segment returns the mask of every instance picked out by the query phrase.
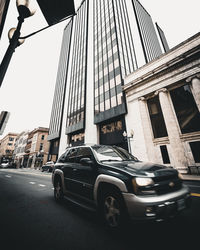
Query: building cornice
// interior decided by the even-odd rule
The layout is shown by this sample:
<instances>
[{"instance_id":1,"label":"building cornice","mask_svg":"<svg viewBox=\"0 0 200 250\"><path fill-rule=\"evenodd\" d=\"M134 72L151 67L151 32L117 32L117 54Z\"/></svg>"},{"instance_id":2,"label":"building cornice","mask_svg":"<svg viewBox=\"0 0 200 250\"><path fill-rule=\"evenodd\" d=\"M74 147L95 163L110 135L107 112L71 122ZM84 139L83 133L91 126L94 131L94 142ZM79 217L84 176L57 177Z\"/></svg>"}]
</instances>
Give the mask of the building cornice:
<instances>
[{"instance_id":1,"label":"building cornice","mask_svg":"<svg viewBox=\"0 0 200 250\"><path fill-rule=\"evenodd\" d=\"M149 63L143 66L125 78L125 84L123 88L125 92L127 92L136 87L145 83L150 81L155 78L170 72L179 67L180 67L186 63L191 60L195 60L196 57L197 61L200 57L200 33L196 34L196 35L177 46L170 50L170 51L155 59ZM199 64L198 61L197 64ZM199 70L200 72L200 67Z\"/></svg>"}]
</instances>

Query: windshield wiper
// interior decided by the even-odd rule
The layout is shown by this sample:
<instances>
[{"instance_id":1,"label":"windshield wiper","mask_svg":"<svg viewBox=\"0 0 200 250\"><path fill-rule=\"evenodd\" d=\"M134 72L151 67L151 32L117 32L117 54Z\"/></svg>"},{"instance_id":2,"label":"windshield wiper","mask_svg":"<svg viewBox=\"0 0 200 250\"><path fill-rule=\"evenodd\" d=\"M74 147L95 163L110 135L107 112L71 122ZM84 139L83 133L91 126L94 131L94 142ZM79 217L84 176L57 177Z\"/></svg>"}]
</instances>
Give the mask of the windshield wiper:
<instances>
[{"instance_id":1,"label":"windshield wiper","mask_svg":"<svg viewBox=\"0 0 200 250\"><path fill-rule=\"evenodd\" d=\"M109 162L113 161L117 161L121 162L123 160L116 160L109 159L105 160L101 160L100 162L109 161Z\"/></svg>"}]
</instances>

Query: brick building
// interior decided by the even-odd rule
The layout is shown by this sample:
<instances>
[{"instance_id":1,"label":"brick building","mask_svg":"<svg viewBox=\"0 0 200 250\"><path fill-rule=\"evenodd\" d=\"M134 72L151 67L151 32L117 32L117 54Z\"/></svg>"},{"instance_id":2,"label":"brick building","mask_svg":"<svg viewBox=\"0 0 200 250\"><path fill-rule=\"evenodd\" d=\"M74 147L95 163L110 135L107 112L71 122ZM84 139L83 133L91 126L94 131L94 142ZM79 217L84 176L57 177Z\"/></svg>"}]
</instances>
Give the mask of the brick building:
<instances>
[{"instance_id":1,"label":"brick building","mask_svg":"<svg viewBox=\"0 0 200 250\"><path fill-rule=\"evenodd\" d=\"M0 145L0 162L7 161L12 161L12 157L15 147L15 142L18 135L17 133L8 133L2 140L1 138Z\"/></svg>"},{"instance_id":2,"label":"brick building","mask_svg":"<svg viewBox=\"0 0 200 250\"><path fill-rule=\"evenodd\" d=\"M25 151L28 156L27 165L27 167L34 167L36 168L41 166L41 165L46 163L48 159L49 149L49 143L47 140L47 138L49 130L48 128L38 127L29 133L27 141L27 144L25 148Z\"/></svg>"}]
</instances>

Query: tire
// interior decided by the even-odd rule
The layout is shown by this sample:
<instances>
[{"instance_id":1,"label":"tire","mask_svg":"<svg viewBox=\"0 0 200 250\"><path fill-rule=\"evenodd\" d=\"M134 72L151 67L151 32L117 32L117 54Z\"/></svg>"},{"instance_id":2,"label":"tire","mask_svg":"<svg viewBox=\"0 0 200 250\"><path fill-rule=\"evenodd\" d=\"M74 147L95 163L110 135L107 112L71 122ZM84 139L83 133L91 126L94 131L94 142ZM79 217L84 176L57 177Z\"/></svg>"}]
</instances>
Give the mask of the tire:
<instances>
[{"instance_id":1,"label":"tire","mask_svg":"<svg viewBox=\"0 0 200 250\"><path fill-rule=\"evenodd\" d=\"M100 206L100 211L104 221L106 225L110 228L115 229L119 229L123 227L126 223L128 218L126 208L122 197L120 193L114 190L112 191L104 192L101 199Z\"/></svg>"},{"instance_id":2,"label":"tire","mask_svg":"<svg viewBox=\"0 0 200 250\"><path fill-rule=\"evenodd\" d=\"M55 180L54 189L54 197L55 201L59 203L63 201L64 197L63 193L63 189L61 179L60 177Z\"/></svg>"}]
</instances>

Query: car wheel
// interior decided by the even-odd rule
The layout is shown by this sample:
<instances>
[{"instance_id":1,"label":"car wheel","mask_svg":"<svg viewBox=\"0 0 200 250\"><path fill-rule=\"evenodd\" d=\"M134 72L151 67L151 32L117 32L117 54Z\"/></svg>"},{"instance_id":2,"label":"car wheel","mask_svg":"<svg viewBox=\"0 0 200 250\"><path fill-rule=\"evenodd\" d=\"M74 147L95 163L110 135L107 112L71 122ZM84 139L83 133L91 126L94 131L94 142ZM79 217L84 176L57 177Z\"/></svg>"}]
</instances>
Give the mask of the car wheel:
<instances>
[{"instance_id":1,"label":"car wheel","mask_svg":"<svg viewBox=\"0 0 200 250\"><path fill-rule=\"evenodd\" d=\"M105 224L111 228L120 228L124 225L127 220L127 215L123 199L119 193L114 191L112 192L107 192L103 195L101 203L101 213L105 222Z\"/></svg>"},{"instance_id":2,"label":"car wheel","mask_svg":"<svg viewBox=\"0 0 200 250\"><path fill-rule=\"evenodd\" d=\"M55 181L54 188L54 197L56 201L57 202L61 202L63 199L63 192L62 183L60 178L59 178Z\"/></svg>"}]
</instances>

